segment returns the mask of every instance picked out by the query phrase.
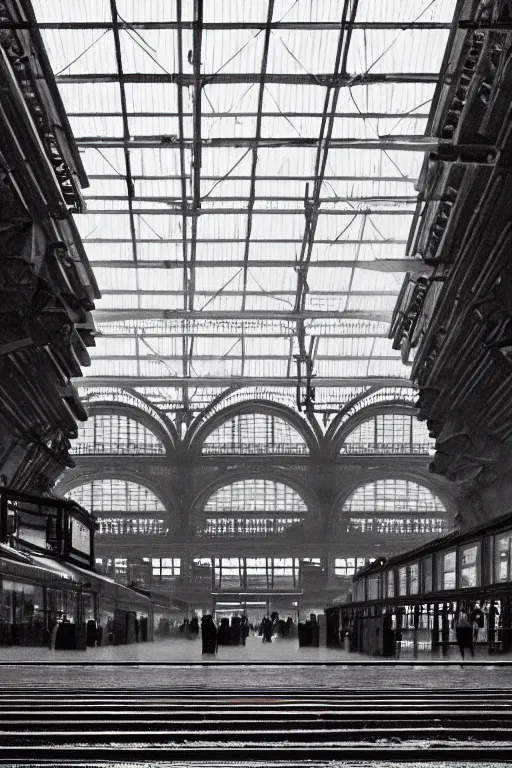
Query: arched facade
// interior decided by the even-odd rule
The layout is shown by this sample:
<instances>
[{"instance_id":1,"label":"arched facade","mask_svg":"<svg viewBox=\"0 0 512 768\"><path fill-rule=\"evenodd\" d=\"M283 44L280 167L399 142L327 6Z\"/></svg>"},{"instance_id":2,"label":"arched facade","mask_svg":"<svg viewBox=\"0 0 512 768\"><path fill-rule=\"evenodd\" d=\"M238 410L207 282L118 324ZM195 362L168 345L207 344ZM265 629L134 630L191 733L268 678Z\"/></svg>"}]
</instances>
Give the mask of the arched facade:
<instances>
[{"instance_id":1,"label":"arched facade","mask_svg":"<svg viewBox=\"0 0 512 768\"><path fill-rule=\"evenodd\" d=\"M91 417L117 413L142 424L167 448L165 453L74 454L77 466L69 470L58 488L64 491L86 485L90 488L80 502L87 506L89 501L100 522L95 551L103 567L112 567L115 574L138 572L141 558L152 573L152 585L172 582L178 598L188 600L203 594L202 606L211 606L211 592L227 589L304 589L313 602L300 602L317 610L350 586L352 571L370 558L392 554L430 539L452 527L457 507L446 484L429 474L427 453L379 453L342 450L355 430L364 435L364 423L371 423L375 431L382 416L384 426L393 418L396 436L399 422L414 431L412 397L405 403L403 391L390 388L371 390L355 393L351 402L347 402L342 417L323 421L317 417L317 429L305 416L284 403L267 400L242 400L242 392L233 389L192 424L177 445L148 411L127 402L88 402ZM361 494L354 491L373 482L392 479L431 488L445 509L407 516L406 511L372 508L355 509ZM126 509L98 504L99 492L91 489L91 482L108 479L145 486L161 503L160 507L142 512L146 502L135 492L136 504ZM426 518L439 518L441 523L425 523ZM422 523L406 521L421 517ZM339 427L330 429L336 419Z\"/></svg>"},{"instance_id":2,"label":"arched facade","mask_svg":"<svg viewBox=\"0 0 512 768\"><path fill-rule=\"evenodd\" d=\"M232 454L239 455L304 455L317 452L319 443L318 438L310 424L295 411L284 405L261 400L238 403L219 410L202 424L197 430L191 430L187 436L186 445L191 454L202 453L212 455Z\"/></svg>"},{"instance_id":3,"label":"arched facade","mask_svg":"<svg viewBox=\"0 0 512 768\"><path fill-rule=\"evenodd\" d=\"M347 422L337 437L336 443L339 447L339 454L414 454L427 455L434 451L435 441L430 437L426 424L417 420L415 410L405 406L374 406L364 410Z\"/></svg>"},{"instance_id":4,"label":"arched facade","mask_svg":"<svg viewBox=\"0 0 512 768\"><path fill-rule=\"evenodd\" d=\"M450 514L441 500L429 487L409 479L386 477L373 480L356 488L343 500L339 499L334 509L331 528L334 536L341 537L345 534L359 533L363 535L392 536L425 535L438 536L447 533L450 528Z\"/></svg>"},{"instance_id":5,"label":"arched facade","mask_svg":"<svg viewBox=\"0 0 512 768\"><path fill-rule=\"evenodd\" d=\"M99 537L108 535L122 538L134 536L165 536L169 531L168 513L161 499L146 485L114 477L104 477L99 479L92 479L69 489L66 495L93 513L97 519Z\"/></svg>"},{"instance_id":6,"label":"arched facade","mask_svg":"<svg viewBox=\"0 0 512 768\"><path fill-rule=\"evenodd\" d=\"M147 420L132 408L113 408L105 404L92 407L89 412L89 417L87 421L79 425L77 440L72 442L71 454L79 455L165 455L167 451L163 436L156 434L162 431L155 423L152 430L147 424Z\"/></svg>"},{"instance_id":7,"label":"arched facade","mask_svg":"<svg viewBox=\"0 0 512 768\"><path fill-rule=\"evenodd\" d=\"M304 500L297 490L283 482L265 478L245 478L218 486L208 497L203 496L196 504L193 517L196 536L203 538L264 537L284 534L292 530L296 531L302 528L308 517L308 508Z\"/></svg>"},{"instance_id":8,"label":"arched facade","mask_svg":"<svg viewBox=\"0 0 512 768\"><path fill-rule=\"evenodd\" d=\"M201 454L206 455L220 455L225 454L248 455L266 455L270 454L285 455L305 455L309 454L309 448L303 436L286 420L273 414L256 412L236 414L229 419L223 422L207 435L201 446Z\"/></svg>"}]
</instances>

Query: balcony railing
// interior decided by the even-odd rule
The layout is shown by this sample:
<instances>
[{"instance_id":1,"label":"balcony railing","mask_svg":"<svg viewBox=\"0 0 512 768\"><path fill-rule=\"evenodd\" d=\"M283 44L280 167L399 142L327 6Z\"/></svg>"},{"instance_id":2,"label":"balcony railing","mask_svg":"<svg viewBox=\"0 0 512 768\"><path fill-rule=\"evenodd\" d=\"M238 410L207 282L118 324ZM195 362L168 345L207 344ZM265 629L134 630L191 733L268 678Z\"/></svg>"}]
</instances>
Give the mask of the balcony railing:
<instances>
[{"instance_id":1,"label":"balcony railing","mask_svg":"<svg viewBox=\"0 0 512 768\"><path fill-rule=\"evenodd\" d=\"M412 443L408 442L404 443L384 442L382 443L373 442L369 443L347 443L342 445L340 449L340 453L345 455L354 454L360 455L383 454L405 454L428 455L430 451L434 449L434 443L430 442Z\"/></svg>"},{"instance_id":2,"label":"balcony railing","mask_svg":"<svg viewBox=\"0 0 512 768\"><path fill-rule=\"evenodd\" d=\"M307 455L309 452L308 445L301 443L273 443L269 444L262 442L257 443L251 442L235 442L213 443L205 442L202 447L202 455Z\"/></svg>"},{"instance_id":3,"label":"balcony railing","mask_svg":"<svg viewBox=\"0 0 512 768\"><path fill-rule=\"evenodd\" d=\"M125 444L115 443L95 443L91 441L73 442L70 453L74 455L164 455L166 452L165 447L159 443L154 444L141 442L130 442Z\"/></svg>"}]
</instances>

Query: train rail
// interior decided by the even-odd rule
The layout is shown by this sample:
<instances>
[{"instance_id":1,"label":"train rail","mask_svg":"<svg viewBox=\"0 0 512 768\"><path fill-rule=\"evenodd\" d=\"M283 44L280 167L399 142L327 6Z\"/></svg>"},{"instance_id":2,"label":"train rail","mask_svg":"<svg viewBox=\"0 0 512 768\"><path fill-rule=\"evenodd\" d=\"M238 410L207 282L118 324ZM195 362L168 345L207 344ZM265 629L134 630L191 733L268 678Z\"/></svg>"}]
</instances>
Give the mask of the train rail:
<instances>
[{"instance_id":1,"label":"train rail","mask_svg":"<svg viewBox=\"0 0 512 768\"><path fill-rule=\"evenodd\" d=\"M142 764L193 762L208 764L219 760L255 763L317 761L309 766L335 760L383 760L413 762L440 761L505 762L511 761L512 733L512 689L424 689L411 691L300 689L295 691L164 689L133 690L127 689L68 688L56 691L45 689L17 689L12 686L0 689L0 765L99 765L103 762L135 761Z\"/></svg>"}]
</instances>

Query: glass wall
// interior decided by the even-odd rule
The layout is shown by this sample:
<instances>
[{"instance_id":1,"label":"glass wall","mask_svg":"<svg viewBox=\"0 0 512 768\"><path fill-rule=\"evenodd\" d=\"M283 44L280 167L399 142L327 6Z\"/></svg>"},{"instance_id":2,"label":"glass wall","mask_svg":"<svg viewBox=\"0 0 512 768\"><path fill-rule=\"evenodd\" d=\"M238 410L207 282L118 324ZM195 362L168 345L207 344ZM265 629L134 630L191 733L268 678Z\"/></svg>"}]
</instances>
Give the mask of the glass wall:
<instances>
[{"instance_id":1,"label":"glass wall","mask_svg":"<svg viewBox=\"0 0 512 768\"><path fill-rule=\"evenodd\" d=\"M281 454L285 455L308 454L308 448L301 434L285 420L270 414L257 413L239 414L223 423L208 435L202 446L202 454Z\"/></svg>"},{"instance_id":2,"label":"glass wall","mask_svg":"<svg viewBox=\"0 0 512 768\"><path fill-rule=\"evenodd\" d=\"M444 506L438 498L427 488L407 480L397 479L383 479L359 487L347 500L337 515L335 521L335 531L339 534L349 532L358 532L364 534L394 535L411 534L427 534L436 535L448 532L448 523Z\"/></svg>"},{"instance_id":3,"label":"glass wall","mask_svg":"<svg viewBox=\"0 0 512 768\"><path fill-rule=\"evenodd\" d=\"M240 557L229 557L227 558L195 558L191 566L191 579L197 581L197 575L200 570L204 576L204 584L208 583L213 570L213 589L231 590L236 591L249 589L254 590L278 590L299 589L299 578L300 562L298 558Z\"/></svg>"},{"instance_id":4,"label":"glass wall","mask_svg":"<svg viewBox=\"0 0 512 768\"><path fill-rule=\"evenodd\" d=\"M196 515L196 530L198 535L204 537L271 536L282 533L296 527L300 528L306 517L307 508L301 496L292 488L282 483L264 479L248 479L224 486L215 491L208 500L202 513Z\"/></svg>"},{"instance_id":5,"label":"glass wall","mask_svg":"<svg viewBox=\"0 0 512 768\"><path fill-rule=\"evenodd\" d=\"M157 454L165 454L165 447L155 434L144 425L134 419L118 414L97 414L89 417L86 423L79 425L78 435L77 439L72 441L71 454L107 454L111 455L124 454L140 455Z\"/></svg>"},{"instance_id":6,"label":"glass wall","mask_svg":"<svg viewBox=\"0 0 512 768\"><path fill-rule=\"evenodd\" d=\"M411 453L420 454L428 454L434 447L436 441L429 437L428 430L425 423L418 421L415 416L404 414L379 414L357 426L345 439L340 449L341 454L407 454Z\"/></svg>"},{"instance_id":7,"label":"glass wall","mask_svg":"<svg viewBox=\"0 0 512 768\"><path fill-rule=\"evenodd\" d=\"M112 535L119 536L142 535L165 535L169 529L167 524L165 507L158 497L146 487L136 483L118 479L97 479L70 490L67 496L81 505L97 516L98 529L97 535Z\"/></svg>"}]
</instances>

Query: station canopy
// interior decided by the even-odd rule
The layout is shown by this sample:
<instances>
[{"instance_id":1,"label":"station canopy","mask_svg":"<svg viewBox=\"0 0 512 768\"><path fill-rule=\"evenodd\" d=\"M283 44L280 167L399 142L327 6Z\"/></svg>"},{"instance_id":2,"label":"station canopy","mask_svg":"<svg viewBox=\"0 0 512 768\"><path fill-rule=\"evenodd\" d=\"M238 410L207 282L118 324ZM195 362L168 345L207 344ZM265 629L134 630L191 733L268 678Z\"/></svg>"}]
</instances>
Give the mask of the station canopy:
<instances>
[{"instance_id":1,"label":"station canopy","mask_svg":"<svg viewBox=\"0 0 512 768\"><path fill-rule=\"evenodd\" d=\"M164 409L199 409L226 391L303 401L318 410L334 408L371 386L408 386L409 371L387 337L391 315L405 272L419 265L406 246L417 203L415 183L430 140L425 134L455 7L453 0L86 0L33 0L34 10L90 182L86 193L88 212L75 217L102 294L94 314L99 334L91 366L79 382L87 396L97 388L130 388Z\"/></svg>"}]
</instances>

